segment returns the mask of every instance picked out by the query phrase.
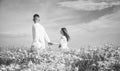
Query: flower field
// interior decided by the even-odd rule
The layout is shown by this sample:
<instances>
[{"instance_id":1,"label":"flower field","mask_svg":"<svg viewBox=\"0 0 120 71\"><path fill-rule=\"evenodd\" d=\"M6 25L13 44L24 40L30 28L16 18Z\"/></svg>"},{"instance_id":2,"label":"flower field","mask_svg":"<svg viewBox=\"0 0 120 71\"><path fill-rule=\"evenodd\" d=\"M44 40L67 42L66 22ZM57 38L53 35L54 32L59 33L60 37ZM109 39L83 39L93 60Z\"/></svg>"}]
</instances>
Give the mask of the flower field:
<instances>
[{"instance_id":1,"label":"flower field","mask_svg":"<svg viewBox=\"0 0 120 71\"><path fill-rule=\"evenodd\" d=\"M44 50L42 50L38 53L34 52L29 51L31 50L24 49L18 48L20 49L10 49L5 51L1 51L0 54L0 71L120 71L120 47L110 46L108 46L110 45L99 48L93 49L90 48L86 50L83 48L82 48L78 50L72 50L72 49L67 51L63 50L58 50L56 51L48 49Z\"/></svg>"}]
</instances>

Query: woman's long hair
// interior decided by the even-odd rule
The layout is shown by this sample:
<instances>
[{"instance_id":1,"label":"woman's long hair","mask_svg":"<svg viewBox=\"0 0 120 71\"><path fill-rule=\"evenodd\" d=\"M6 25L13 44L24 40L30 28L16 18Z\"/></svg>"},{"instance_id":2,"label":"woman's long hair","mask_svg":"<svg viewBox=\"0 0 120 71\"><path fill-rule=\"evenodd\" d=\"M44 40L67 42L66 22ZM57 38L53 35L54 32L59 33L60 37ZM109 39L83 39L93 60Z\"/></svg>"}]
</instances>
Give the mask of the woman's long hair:
<instances>
[{"instance_id":1,"label":"woman's long hair","mask_svg":"<svg viewBox=\"0 0 120 71\"><path fill-rule=\"evenodd\" d=\"M61 30L63 34L67 39L68 42L70 39L70 37L66 28L64 27L65 28L61 28Z\"/></svg>"}]
</instances>

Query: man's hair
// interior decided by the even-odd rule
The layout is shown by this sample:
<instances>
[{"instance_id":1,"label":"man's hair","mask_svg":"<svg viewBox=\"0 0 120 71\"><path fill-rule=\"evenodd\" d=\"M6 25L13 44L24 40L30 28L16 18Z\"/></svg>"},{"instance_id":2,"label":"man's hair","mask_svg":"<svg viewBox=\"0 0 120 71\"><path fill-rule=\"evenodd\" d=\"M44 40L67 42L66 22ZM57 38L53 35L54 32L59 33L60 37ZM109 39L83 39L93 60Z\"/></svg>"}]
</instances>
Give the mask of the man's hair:
<instances>
[{"instance_id":1,"label":"man's hair","mask_svg":"<svg viewBox=\"0 0 120 71\"><path fill-rule=\"evenodd\" d=\"M41 17L37 14L35 14L34 13L33 18L37 17Z\"/></svg>"}]
</instances>

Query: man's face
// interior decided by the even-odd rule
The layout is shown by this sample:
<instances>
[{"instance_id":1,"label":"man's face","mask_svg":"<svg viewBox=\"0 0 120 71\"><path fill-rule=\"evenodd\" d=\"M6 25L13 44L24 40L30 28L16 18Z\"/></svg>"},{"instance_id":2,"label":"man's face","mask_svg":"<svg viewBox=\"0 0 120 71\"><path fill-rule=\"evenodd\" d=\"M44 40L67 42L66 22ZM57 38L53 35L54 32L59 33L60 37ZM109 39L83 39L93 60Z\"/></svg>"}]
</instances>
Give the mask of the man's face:
<instances>
[{"instance_id":1,"label":"man's face","mask_svg":"<svg viewBox=\"0 0 120 71\"><path fill-rule=\"evenodd\" d=\"M39 17L35 17L34 20L35 22L39 22L40 20L40 18Z\"/></svg>"}]
</instances>

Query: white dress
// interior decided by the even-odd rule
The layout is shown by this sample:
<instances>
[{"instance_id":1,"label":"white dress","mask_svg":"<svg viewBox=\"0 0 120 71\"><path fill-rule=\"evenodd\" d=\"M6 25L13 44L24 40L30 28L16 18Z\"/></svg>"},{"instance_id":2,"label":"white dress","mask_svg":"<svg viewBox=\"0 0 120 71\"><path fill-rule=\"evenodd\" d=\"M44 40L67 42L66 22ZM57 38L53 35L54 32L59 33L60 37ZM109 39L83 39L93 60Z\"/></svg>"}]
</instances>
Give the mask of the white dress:
<instances>
[{"instance_id":1,"label":"white dress","mask_svg":"<svg viewBox=\"0 0 120 71\"><path fill-rule=\"evenodd\" d=\"M45 49L45 40L48 42L50 42L50 40L45 30L45 29L41 24L37 23L35 24L33 24L32 29L33 40L32 45L34 47L42 49Z\"/></svg>"},{"instance_id":2,"label":"white dress","mask_svg":"<svg viewBox=\"0 0 120 71\"><path fill-rule=\"evenodd\" d=\"M61 36L60 42L61 48L62 49L68 50L69 49L67 45L67 38L65 36Z\"/></svg>"}]
</instances>

